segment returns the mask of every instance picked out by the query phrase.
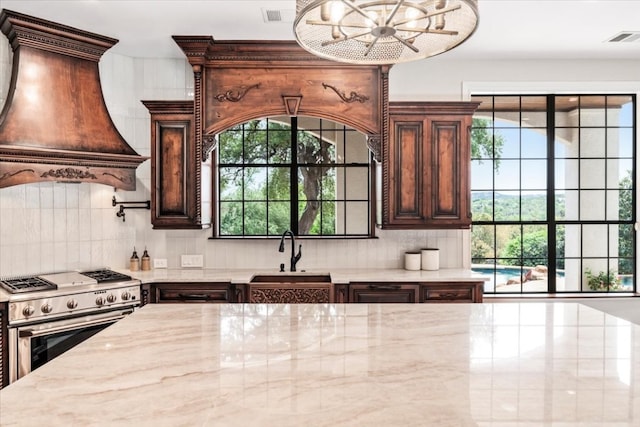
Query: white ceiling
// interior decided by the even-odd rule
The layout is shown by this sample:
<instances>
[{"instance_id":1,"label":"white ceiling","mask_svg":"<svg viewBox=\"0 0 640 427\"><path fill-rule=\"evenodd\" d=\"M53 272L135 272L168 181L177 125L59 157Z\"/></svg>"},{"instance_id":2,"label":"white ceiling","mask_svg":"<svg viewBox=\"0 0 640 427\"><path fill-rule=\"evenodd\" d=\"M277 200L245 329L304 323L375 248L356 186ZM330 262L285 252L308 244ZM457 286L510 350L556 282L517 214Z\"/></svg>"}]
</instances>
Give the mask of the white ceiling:
<instances>
[{"instance_id":1,"label":"white ceiling","mask_svg":"<svg viewBox=\"0 0 640 427\"><path fill-rule=\"evenodd\" d=\"M138 57L185 57L173 41L170 35L210 35L219 40L293 40L292 22L295 11L295 0L17 0L0 0L0 7L38 17L118 39L119 43L112 48L111 52ZM450 58L531 59L625 59L640 60L640 40L624 43L607 43L608 39L623 31L640 31L640 0L479 0L480 20L479 28L470 39L454 50L443 54ZM284 22L268 23L263 16L265 10L280 10Z\"/></svg>"}]
</instances>

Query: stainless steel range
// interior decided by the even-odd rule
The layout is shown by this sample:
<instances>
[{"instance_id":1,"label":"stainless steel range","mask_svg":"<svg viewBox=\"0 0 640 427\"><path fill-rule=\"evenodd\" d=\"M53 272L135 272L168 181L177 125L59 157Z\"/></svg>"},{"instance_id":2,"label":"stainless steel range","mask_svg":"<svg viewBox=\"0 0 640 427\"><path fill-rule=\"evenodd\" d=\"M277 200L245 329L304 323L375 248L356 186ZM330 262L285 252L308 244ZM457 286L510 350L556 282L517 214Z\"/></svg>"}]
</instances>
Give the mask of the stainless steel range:
<instances>
[{"instance_id":1,"label":"stainless steel range","mask_svg":"<svg viewBox=\"0 0 640 427\"><path fill-rule=\"evenodd\" d=\"M0 285L9 295L8 329L9 349L9 381L12 382L23 376L132 312L140 303L140 281L123 274L107 269L100 269L91 271L58 273L0 280Z\"/></svg>"}]
</instances>

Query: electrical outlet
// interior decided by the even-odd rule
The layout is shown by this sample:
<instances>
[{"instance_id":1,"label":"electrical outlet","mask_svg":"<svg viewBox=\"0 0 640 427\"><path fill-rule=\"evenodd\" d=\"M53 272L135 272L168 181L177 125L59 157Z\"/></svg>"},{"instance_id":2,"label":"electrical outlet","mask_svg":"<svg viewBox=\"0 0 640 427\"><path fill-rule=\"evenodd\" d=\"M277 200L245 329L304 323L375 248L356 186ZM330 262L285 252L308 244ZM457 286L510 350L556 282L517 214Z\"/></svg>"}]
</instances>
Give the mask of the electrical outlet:
<instances>
[{"instance_id":1,"label":"electrical outlet","mask_svg":"<svg viewBox=\"0 0 640 427\"><path fill-rule=\"evenodd\" d=\"M154 258L153 261L153 267L157 269L165 268L165 270L168 266L167 263L167 259L159 258Z\"/></svg>"},{"instance_id":2,"label":"electrical outlet","mask_svg":"<svg viewBox=\"0 0 640 427\"><path fill-rule=\"evenodd\" d=\"M203 266L203 255L181 255L181 267L186 268L202 268Z\"/></svg>"}]
</instances>

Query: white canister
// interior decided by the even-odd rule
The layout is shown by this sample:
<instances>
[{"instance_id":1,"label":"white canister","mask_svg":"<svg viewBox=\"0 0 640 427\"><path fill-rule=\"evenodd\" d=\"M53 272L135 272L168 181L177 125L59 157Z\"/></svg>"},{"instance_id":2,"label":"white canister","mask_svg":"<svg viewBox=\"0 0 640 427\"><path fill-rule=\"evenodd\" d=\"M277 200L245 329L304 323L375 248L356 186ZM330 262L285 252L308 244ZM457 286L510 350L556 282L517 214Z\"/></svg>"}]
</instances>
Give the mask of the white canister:
<instances>
[{"instance_id":1,"label":"white canister","mask_svg":"<svg viewBox=\"0 0 640 427\"><path fill-rule=\"evenodd\" d=\"M421 269L421 252L405 252L404 257L404 266L405 270L409 270L416 271Z\"/></svg>"},{"instance_id":2,"label":"white canister","mask_svg":"<svg viewBox=\"0 0 640 427\"><path fill-rule=\"evenodd\" d=\"M439 270L439 248L422 248L421 251L421 266L422 270Z\"/></svg>"}]
</instances>

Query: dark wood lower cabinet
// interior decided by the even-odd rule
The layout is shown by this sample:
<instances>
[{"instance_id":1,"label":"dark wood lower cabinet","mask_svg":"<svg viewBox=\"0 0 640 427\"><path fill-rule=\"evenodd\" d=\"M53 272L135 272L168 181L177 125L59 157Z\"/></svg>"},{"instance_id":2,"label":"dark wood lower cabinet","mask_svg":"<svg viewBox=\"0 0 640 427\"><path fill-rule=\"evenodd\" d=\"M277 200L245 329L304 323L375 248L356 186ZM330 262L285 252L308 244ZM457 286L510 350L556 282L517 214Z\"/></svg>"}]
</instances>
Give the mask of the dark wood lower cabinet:
<instances>
[{"instance_id":1,"label":"dark wood lower cabinet","mask_svg":"<svg viewBox=\"0 0 640 427\"><path fill-rule=\"evenodd\" d=\"M383 282L379 283L349 283L349 302L354 303L415 303L419 301L419 295L420 285L416 283L390 283Z\"/></svg>"},{"instance_id":2,"label":"dark wood lower cabinet","mask_svg":"<svg viewBox=\"0 0 640 427\"><path fill-rule=\"evenodd\" d=\"M243 284L196 282L192 283L176 282L142 284L142 305L149 303L317 303L482 303L484 281L477 282L355 282L340 284L321 282L291 282L262 282Z\"/></svg>"},{"instance_id":3,"label":"dark wood lower cabinet","mask_svg":"<svg viewBox=\"0 0 640 427\"><path fill-rule=\"evenodd\" d=\"M422 302L427 303L481 303L483 300L483 292L484 282L478 282L434 282L422 284Z\"/></svg>"},{"instance_id":4,"label":"dark wood lower cabinet","mask_svg":"<svg viewBox=\"0 0 640 427\"><path fill-rule=\"evenodd\" d=\"M199 283L155 283L148 285L148 298L150 303L224 303L235 302L235 286L229 283L210 283L203 282ZM144 290L143 292L143 301L144 299Z\"/></svg>"}]
</instances>

